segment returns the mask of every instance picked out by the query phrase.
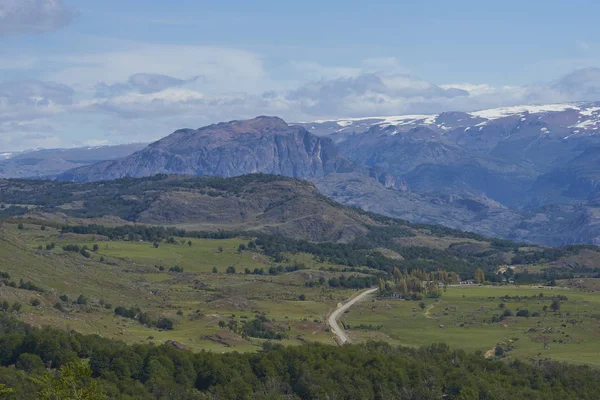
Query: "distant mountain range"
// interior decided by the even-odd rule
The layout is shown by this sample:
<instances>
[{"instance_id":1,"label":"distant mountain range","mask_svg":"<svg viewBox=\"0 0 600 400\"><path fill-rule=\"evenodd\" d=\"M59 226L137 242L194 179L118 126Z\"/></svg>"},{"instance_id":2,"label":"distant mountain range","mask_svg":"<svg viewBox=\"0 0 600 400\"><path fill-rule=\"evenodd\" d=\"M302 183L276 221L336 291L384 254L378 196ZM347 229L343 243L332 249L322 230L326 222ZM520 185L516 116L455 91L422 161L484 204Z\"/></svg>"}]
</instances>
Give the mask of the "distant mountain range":
<instances>
[{"instance_id":1,"label":"distant mountain range","mask_svg":"<svg viewBox=\"0 0 600 400\"><path fill-rule=\"evenodd\" d=\"M439 224L489 235L552 245L572 243L600 243L600 103L589 102L502 108L472 112L450 112L432 115L360 118L292 124L275 117L259 117L252 120L221 123L198 129L182 129L126 157L78 167L59 175L57 179L83 182L158 174L215 175L228 177L259 172L312 180L323 193L343 203L417 222Z\"/></svg>"},{"instance_id":2,"label":"distant mountain range","mask_svg":"<svg viewBox=\"0 0 600 400\"><path fill-rule=\"evenodd\" d=\"M111 146L105 146L87 147L64 149L38 149L19 152L6 152L0 154L0 178L41 178L46 177L51 178L59 174L74 168L99 162L109 160L125 157L147 146L147 144L141 143L130 144Z\"/></svg>"}]
</instances>

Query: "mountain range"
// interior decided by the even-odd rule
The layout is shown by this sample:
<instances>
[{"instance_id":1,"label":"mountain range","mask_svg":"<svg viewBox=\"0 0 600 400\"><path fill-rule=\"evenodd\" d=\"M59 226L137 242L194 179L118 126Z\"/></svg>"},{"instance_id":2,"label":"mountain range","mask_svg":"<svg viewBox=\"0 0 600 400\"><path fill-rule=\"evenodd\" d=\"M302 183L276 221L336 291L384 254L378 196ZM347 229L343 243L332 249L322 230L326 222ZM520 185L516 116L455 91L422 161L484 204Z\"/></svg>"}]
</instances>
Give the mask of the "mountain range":
<instances>
[{"instance_id":1,"label":"mountain range","mask_svg":"<svg viewBox=\"0 0 600 400\"><path fill-rule=\"evenodd\" d=\"M143 148L148 144L140 143L135 143L123 145L86 147L66 149L40 149L17 152L6 152L0 154L0 178L39 178L46 177L51 178L59 174L74 168L99 162L119 158L125 157L138 150Z\"/></svg>"},{"instance_id":2,"label":"mountain range","mask_svg":"<svg viewBox=\"0 0 600 400\"><path fill-rule=\"evenodd\" d=\"M125 157L82 166L57 175L59 180L84 182L130 177L150 176L158 173L169 174L235 176L252 173L278 174L313 181L322 193L342 203L416 222L438 224L488 235L549 245L576 243L600 243L600 162L600 102L510 107L472 112L448 112L439 114L359 118L289 124L277 117L259 117L251 120L220 123L197 129L182 129Z\"/></svg>"}]
</instances>

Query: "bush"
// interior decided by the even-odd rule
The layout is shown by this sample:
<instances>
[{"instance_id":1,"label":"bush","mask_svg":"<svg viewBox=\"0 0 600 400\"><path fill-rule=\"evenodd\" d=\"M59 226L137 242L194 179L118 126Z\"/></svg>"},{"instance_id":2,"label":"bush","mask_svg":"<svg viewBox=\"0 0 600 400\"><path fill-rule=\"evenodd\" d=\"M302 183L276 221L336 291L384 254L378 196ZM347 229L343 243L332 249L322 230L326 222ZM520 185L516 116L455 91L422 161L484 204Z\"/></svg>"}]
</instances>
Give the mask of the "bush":
<instances>
[{"instance_id":1,"label":"bush","mask_svg":"<svg viewBox=\"0 0 600 400\"><path fill-rule=\"evenodd\" d=\"M40 305L41 305L41 301L39 299L35 298L31 299L30 302L31 306L36 307Z\"/></svg>"},{"instance_id":2,"label":"bush","mask_svg":"<svg viewBox=\"0 0 600 400\"><path fill-rule=\"evenodd\" d=\"M64 311L63 304L58 302L54 304L54 308L62 312Z\"/></svg>"},{"instance_id":3,"label":"bush","mask_svg":"<svg viewBox=\"0 0 600 400\"><path fill-rule=\"evenodd\" d=\"M513 315L512 311L509 309L505 309L503 313L504 318L505 317L509 317Z\"/></svg>"},{"instance_id":4,"label":"bush","mask_svg":"<svg viewBox=\"0 0 600 400\"><path fill-rule=\"evenodd\" d=\"M305 301L306 300L306 296L303 294L301 294L298 299L301 301Z\"/></svg>"},{"instance_id":5,"label":"bush","mask_svg":"<svg viewBox=\"0 0 600 400\"><path fill-rule=\"evenodd\" d=\"M156 323L156 327L159 329L166 330L173 330L173 321L167 318L160 318Z\"/></svg>"},{"instance_id":6,"label":"bush","mask_svg":"<svg viewBox=\"0 0 600 400\"><path fill-rule=\"evenodd\" d=\"M529 317L529 310L525 309L521 309L517 311L516 316L519 317Z\"/></svg>"},{"instance_id":7,"label":"bush","mask_svg":"<svg viewBox=\"0 0 600 400\"><path fill-rule=\"evenodd\" d=\"M68 296L65 294L61 294L63 295L60 295L59 299L64 302L68 302L69 300Z\"/></svg>"},{"instance_id":8,"label":"bush","mask_svg":"<svg viewBox=\"0 0 600 400\"><path fill-rule=\"evenodd\" d=\"M234 266L230 266L226 269L226 273L229 274L235 274L236 272L236 268Z\"/></svg>"},{"instance_id":9,"label":"bush","mask_svg":"<svg viewBox=\"0 0 600 400\"><path fill-rule=\"evenodd\" d=\"M77 304L82 305L87 305L88 301L86 297L85 298L83 294L80 294L76 301Z\"/></svg>"},{"instance_id":10,"label":"bush","mask_svg":"<svg viewBox=\"0 0 600 400\"><path fill-rule=\"evenodd\" d=\"M174 267L169 268L169 272L182 273L184 272L184 269L182 267L178 266L174 266Z\"/></svg>"},{"instance_id":11,"label":"bush","mask_svg":"<svg viewBox=\"0 0 600 400\"><path fill-rule=\"evenodd\" d=\"M502 357L504 354L504 349L500 346L496 346L495 351L495 356L500 357Z\"/></svg>"}]
</instances>

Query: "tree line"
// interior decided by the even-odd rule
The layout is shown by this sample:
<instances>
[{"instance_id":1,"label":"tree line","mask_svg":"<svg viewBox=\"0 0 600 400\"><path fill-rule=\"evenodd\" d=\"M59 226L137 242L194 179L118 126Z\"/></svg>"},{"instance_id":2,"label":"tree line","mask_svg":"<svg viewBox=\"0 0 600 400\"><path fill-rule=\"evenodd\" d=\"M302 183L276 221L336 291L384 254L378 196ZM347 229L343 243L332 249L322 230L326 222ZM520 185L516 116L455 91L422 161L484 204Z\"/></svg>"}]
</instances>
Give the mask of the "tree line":
<instances>
[{"instance_id":1,"label":"tree line","mask_svg":"<svg viewBox=\"0 0 600 400\"><path fill-rule=\"evenodd\" d=\"M236 352L223 354L208 352L193 353L169 344L157 345L137 344L129 345L95 335L86 335L49 328L34 328L12 318L0 315L0 381L5 399L106 399L129 400L164 399L176 400L229 399L331 399L480 400L513 400L526 399L595 400L600 392L600 370L591 367L543 361L529 362L486 359L480 353L469 353L440 344L419 349L396 347L377 342L339 347L317 344L284 347L266 341L262 351L242 354ZM71 396L74 388L78 389L79 397Z\"/></svg>"}]
</instances>

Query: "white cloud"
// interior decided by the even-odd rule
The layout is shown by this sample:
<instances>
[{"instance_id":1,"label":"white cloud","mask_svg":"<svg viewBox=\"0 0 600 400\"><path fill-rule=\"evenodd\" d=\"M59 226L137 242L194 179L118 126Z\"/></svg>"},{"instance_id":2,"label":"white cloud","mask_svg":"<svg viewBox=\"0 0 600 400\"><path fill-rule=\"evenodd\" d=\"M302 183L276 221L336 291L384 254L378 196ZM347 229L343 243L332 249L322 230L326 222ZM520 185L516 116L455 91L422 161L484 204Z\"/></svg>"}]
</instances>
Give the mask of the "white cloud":
<instances>
[{"instance_id":1,"label":"white cloud","mask_svg":"<svg viewBox=\"0 0 600 400\"><path fill-rule=\"evenodd\" d=\"M67 110L72 101L74 93L72 89L66 85L49 82L33 81L12 81L0 82L0 122L15 121L29 121L62 113Z\"/></svg>"},{"instance_id":2,"label":"white cloud","mask_svg":"<svg viewBox=\"0 0 600 400\"><path fill-rule=\"evenodd\" d=\"M359 63L359 67L327 67L314 63L292 63L287 66L306 79L289 90L289 82L276 81L265 69L259 55L242 50L192 46L148 45L126 43L109 52L64 56L57 56L52 60L65 67L49 76L68 85L42 81L0 82L0 149L16 150L37 142L36 147L58 143L62 137L64 143L91 143L145 141L158 138L182 127L196 128L217 121L250 118L260 115L277 115L289 121L306 121L319 119L427 113L446 111L464 111L514 105L600 99L600 69L579 70L550 83L522 86L497 86L465 82L438 85L406 73L395 58L372 59ZM42 123L55 129L42 129Z\"/></svg>"},{"instance_id":3,"label":"white cloud","mask_svg":"<svg viewBox=\"0 0 600 400\"><path fill-rule=\"evenodd\" d=\"M109 85L124 82L139 73L176 77L191 77L200 76L204 78L196 82L197 86L202 87L204 91L219 92L256 92L264 90L265 86L271 84L264 69L262 60L257 54L243 50L206 46L162 45L131 43L120 43L117 50L65 56L48 56L49 61L64 64L63 68L46 76L48 80L63 82L73 86L81 86L94 87L99 81Z\"/></svg>"},{"instance_id":4,"label":"white cloud","mask_svg":"<svg viewBox=\"0 0 600 400\"><path fill-rule=\"evenodd\" d=\"M22 34L35 34L51 32L70 24L75 14L63 4L61 0L0 0L0 36Z\"/></svg>"}]
</instances>

